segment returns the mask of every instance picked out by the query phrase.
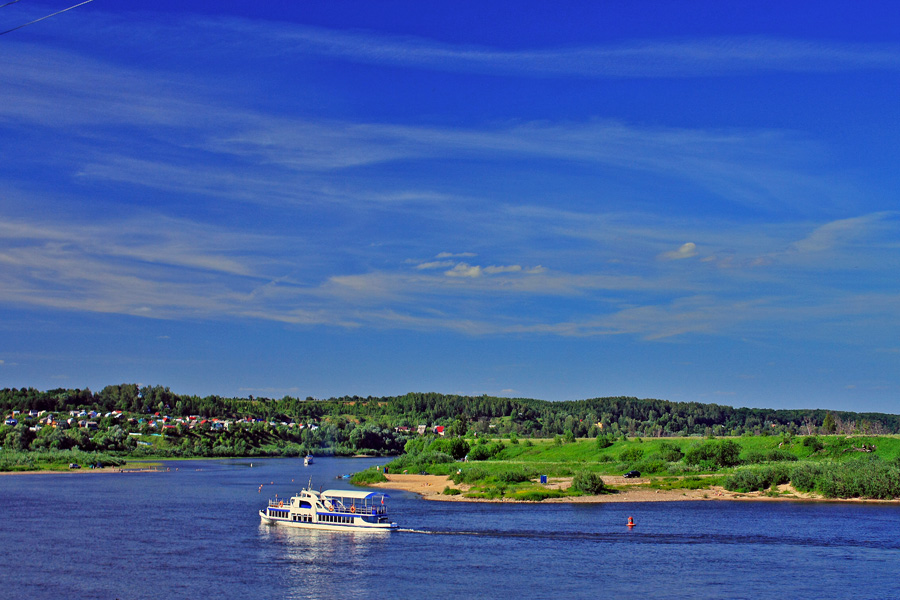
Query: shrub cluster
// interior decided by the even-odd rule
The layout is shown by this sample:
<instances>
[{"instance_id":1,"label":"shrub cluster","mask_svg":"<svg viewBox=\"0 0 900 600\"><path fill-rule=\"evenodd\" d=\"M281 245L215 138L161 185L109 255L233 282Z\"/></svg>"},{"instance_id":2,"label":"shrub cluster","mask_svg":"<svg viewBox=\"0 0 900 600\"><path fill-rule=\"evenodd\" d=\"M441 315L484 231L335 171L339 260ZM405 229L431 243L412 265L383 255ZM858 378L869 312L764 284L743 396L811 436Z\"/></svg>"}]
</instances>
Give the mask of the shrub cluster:
<instances>
[{"instance_id":1,"label":"shrub cluster","mask_svg":"<svg viewBox=\"0 0 900 600\"><path fill-rule=\"evenodd\" d=\"M743 492L762 490L790 481L795 488L801 491L815 491L829 498L860 498L891 499L900 497L900 464L882 460L874 456L837 463L816 465L805 463L792 468L782 463L762 468L742 469L725 478L724 487L729 490Z\"/></svg>"},{"instance_id":2,"label":"shrub cluster","mask_svg":"<svg viewBox=\"0 0 900 600\"><path fill-rule=\"evenodd\" d=\"M765 452L756 450L749 451L744 455L743 462L749 464L756 464L768 462L782 462L797 461L798 457L791 452L781 449L776 448Z\"/></svg>"},{"instance_id":3,"label":"shrub cluster","mask_svg":"<svg viewBox=\"0 0 900 600\"><path fill-rule=\"evenodd\" d=\"M454 462L453 456L442 452L427 451L417 454L404 454L389 463L390 472L400 472L407 470L417 472L428 471L428 465Z\"/></svg>"},{"instance_id":4,"label":"shrub cluster","mask_svg":"<svg viewBox=\"0 0 900 600\"><path fill-rule=\"evenodd\" d=\"M900 497L900 466L895 462L887 462L873 456L830 465L822 470L816 480L815 489L828 498L846 498L855 497L881 499L890 499Z\"/></svg>"},{"instance_id":5,"label":"shrub cluster","mask_svg":"<svg viewBox=\"0 0 900 600\"><path fill-rule=\"evenodd\" d=\"M632 463L630 467L643 473L647 474L664 472L668 467L668 463L660 458L656 455L652 455L649 457L636 463Z\"/></svg>"},{"instance_id":6,"label":"shrub cluster","mask_svg":"<svg viewBox=\"0 0 900 600\"><path fill-rule=\"evenodd\" d=\"M803 439L802 446L810 448L811 452L816 452L822 450L824 446L823 442L816 436L808 436Z\"/></svg>"},{"instance_id":7,"label":"shrub cluster","mask_svg":"<svg viewBox=\"0 0 900 600\"><path fill-rule=\"evenodd\" d=\"M734 466L740 463L739 457L741 450L741 446L732 440L726 440L719 442L710 441L702 443L689 449L685 456L685 462L690 465L713 469Z\"/></svg>"},{"instance_id":8,"label":"shrub cluster","mask_svg":"<svg viewBox=\"0 0 900 600\"><path fill-rule=\"evenodd\" d=\"M362 485L387 481L387 479L381 470L377 470L373 467L356 473L351 477L351 482L355 485Z\"/></svg>"},{"instance_id":9,"label":"shrub cluster","mask_svg":"<svg viewBox=\"0 0 900 600\"><path fill-rule=\"evenodd\" d=\"M684 454L677 445L669 442L664 442L659 445L658 455L659 454L661 459L667 462L679 462L684 456Z\"/></svg>"},{"instance_id":10,"label":"shrub cluster","mask_svg":"<svg viewBox=\"0 0 900 600\"><path fill-rule=\"evenodd\" d=\"M478 466L469 466L461 469L450 477L453 482L457 484L464 483L473 483L487 478L489 474L485 468Z\"/></svg>"},{"instance_id":11,"label":"shrub cluster","mask_svg":"<svg viewBox=\"0 0 900 600\"><path fill-rule=\"evenodd\" d=\"M743 493L768 489L775 486L787 483L791 480L791 471L784 465L774 465L769 467L759 468L748 468L739 470L724 479L723 486L729 490Z\"/></svg>"},{"instance_id":12,"label":"shrub cluster","mask_svg":"<svg viewBox=\"0 0 900 600\"><path fill-rule=\"evenodd\" d=\"M477 444L469 449L468 456L469 460L488 460L494 457L507 447L501 442L494 442L490 444Z\"/></svg>"},{"instance_id":13,"label":"shrub cluster","mask_svg":"<svg viewBox=\"0 0 900 600\"><path fill-rule=\"evenodd\" d=\"M624 463L632 463L640 460L643 456L644 452L642 448L636 447L631 447L624 450L619 456L620 460Z\"/></svg>"},{"instance_id":14,"label":"shrub cluster","mask_svg":"<svg viewBox=\"0 0 900 600\"><path fill-rule=\"evenodd\" d=\"M533 470L526 467L515 467L509 469L497 472L494 474L494 478L498 481L506 483L518 483L528 481L536 476Z\"/></svg>"},{"instance_id":15,"label":"shrub cluster","mask_svg":"<svg viewBox=\"0 0 900 600\"><path fill-rule=\"evenodd\" d=\"M604 482L599 474L588 471L580 471L574 476L571 487L576 490L586 494L595 495L603 493L606 489Z\"/></svg>"},{"instance_id":16,"label":"shrub cluster","mask_svg":"<svg viewBox=\"0 0 900 600\"><path fill-rule=\"evenodd\" d=\"M791 476L791 483L797 490L805 492L810 492L814 490L818 479L822 472L821 466L808 463L804 463L796 466L792 471Z\"/></svg>"},{"instance_id":17,"label":"shrub cluster","mask_svg":"<svg viewBox=\"0 0 900 600\"><path fill-rule=\"evenodd\" d=\"M515 500L539 502L548 498L558 498L563 497L567 494L559 490L553 489L545 489L541 490L526 490L515 492L510 496Z\"/></svg>"}]
</instances>

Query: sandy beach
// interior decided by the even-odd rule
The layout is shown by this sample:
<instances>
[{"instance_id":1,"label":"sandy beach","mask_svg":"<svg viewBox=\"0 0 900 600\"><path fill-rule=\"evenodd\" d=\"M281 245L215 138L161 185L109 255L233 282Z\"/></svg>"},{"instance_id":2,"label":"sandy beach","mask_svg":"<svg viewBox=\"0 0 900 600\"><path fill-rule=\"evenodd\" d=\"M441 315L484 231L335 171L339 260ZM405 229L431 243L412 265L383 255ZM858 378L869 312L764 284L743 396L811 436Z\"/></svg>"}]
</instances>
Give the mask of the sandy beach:
<instances>
[{"instance_id":1,"label":"sandy beach","mask_svg":"<svg viewBox=\"0 0 900 600\"><path fill-rule=\"evenodd\" d=\"M788 485L778 486L779 496L775 497L762 492L740 493L728 491L719 486L701 490L658 490L647 487L648 479L627 479L615 476L606 476L602 478L607 486L613 486L619 490L615 493L593 496L582 496L545 499L542 503L588 503L633 502L708 501L716 500L777 501L787 500L800 501L863 502L896 503L900 501L896 500L826 499L818 495L800 492ZM427 500L466 502L521 502L507 499L476 499L466 498L461 495L442 495L443 491L447 486L465 491L470 487L464 484L456 485L448 476L405 474L387 474L388 481L370 485L374 487L407 491L417 493ZM567 489L571 484L571 478L550 478L547 488Z\"/></svg>"}]
</instances>

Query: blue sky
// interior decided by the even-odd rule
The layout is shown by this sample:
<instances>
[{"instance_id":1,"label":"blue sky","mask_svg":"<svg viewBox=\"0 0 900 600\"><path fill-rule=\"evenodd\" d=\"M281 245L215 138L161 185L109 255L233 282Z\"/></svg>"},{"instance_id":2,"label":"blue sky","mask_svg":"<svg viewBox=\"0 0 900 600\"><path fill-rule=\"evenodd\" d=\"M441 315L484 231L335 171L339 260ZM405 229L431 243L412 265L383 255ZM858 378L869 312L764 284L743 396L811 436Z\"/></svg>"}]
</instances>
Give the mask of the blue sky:
<instances>
[{"instance_id":1,"label":"blue sky","mask_svg":"<svg viewBox=\"0 0 900 600\"><path fill-rule=\"evenodd\" d=\"M900 8L892 3L516 2L141 3L98 1L0 37L0 387L99 387L122 382L169 385L176 393L270 396L394 395L414 391L515 396L559 400L621 395L759 407L809 407L898 413L900 392L900 168ZM25 1L0 9L3 31L70 4Z\"/></svg>"}]
</instances>

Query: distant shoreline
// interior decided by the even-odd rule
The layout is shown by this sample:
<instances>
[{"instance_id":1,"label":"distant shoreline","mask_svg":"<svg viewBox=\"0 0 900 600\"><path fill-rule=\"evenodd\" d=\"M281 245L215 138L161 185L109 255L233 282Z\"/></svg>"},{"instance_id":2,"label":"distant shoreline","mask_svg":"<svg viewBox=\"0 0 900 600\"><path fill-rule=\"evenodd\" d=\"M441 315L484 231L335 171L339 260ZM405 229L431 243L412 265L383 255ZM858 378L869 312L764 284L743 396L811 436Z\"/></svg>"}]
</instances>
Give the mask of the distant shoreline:
<instances>
[{"instance_id":1,"label":"distant shoreline","mask_svg":"<svg viewBox=\"0 0 900 600\"><path fill-rule=\"evenodd\" d=\"M456 487L464 490L468 486L455 484L447 475L386 474L388 481L367 485L384 489L392 489L416 493L426 500L458 502L525 503L607 503L626 502L631 503L654 502L701 501L773 501L857 503L900 504L900 499L887 500L854 498L845 499L827 498L818 495L800 492L787 485L779 486L779 491L786 492L778 496L767 495L762 492L741 493L729 491L717 486L707 489L687 489L657 490L644 487L646 479L633 483L618 477L603 477L605 483L619 488L617 493L589 496L576 496L560 498L549 498L539 502L503 499L466 498L462 494L446 495L442 493L445 487ZM547 487L568 487L571 478L560 478Z\"/></svg>"},{"instance_id":2,"label":"distant shoreline","mask_svg":"<svg viewBox=\"0 0 900 600\"><path fill-rule=\"evenodd\" d=\"M153 467L138 468L125 466L126 467L116 467L86 468L59 470L53 470L49 469L39 470L11 471L0 471L0 476L17 475L32 475L55 474L99 474L122 473L154 473L165 472L171 469L153 466Z\"/></svg>"}]
</instances>

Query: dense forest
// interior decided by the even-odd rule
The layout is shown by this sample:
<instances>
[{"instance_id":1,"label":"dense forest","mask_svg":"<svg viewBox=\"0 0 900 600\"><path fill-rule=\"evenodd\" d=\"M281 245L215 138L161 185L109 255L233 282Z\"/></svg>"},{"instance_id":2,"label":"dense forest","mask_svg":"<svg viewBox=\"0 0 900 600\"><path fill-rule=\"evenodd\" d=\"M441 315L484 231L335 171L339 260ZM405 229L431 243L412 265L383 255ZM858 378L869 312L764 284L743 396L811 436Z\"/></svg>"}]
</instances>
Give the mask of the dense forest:
<instances>
[{"instance_id":1,"label":"dense forest","mask_svg":"<svg viewBox=\"0 0 900 600\"><path fill-rule=\"evenodd\" d=\"M274 426L292 424L313 424L329 428L330 443L344 443L357 428L357 440L364 429L380 432L442 426L453 436L469 433L539 437L565 436L594 437L601 434L659 437L701 435L852 433L883 434L900 432L900 415L800 409L781 410L731 407L722 405L620 397L554 402L531 399L415 393L392 397L347 397L323 399L284 397L280 399L258 398L231 398L175 394L167 386L108 385L96 394L88 389L57 389L44 391L28 388L0 390L0 410L7 416L13 411L64 412L79 409L95 410L101 413L120 411L134 416L160 414L175 417L197 416L204 419L214 418L256 421ZM321 433L315 436L317 444L326 441ZM396 447L400 440L391 440L389 446Z\"/></svg>"}]
</instances>

